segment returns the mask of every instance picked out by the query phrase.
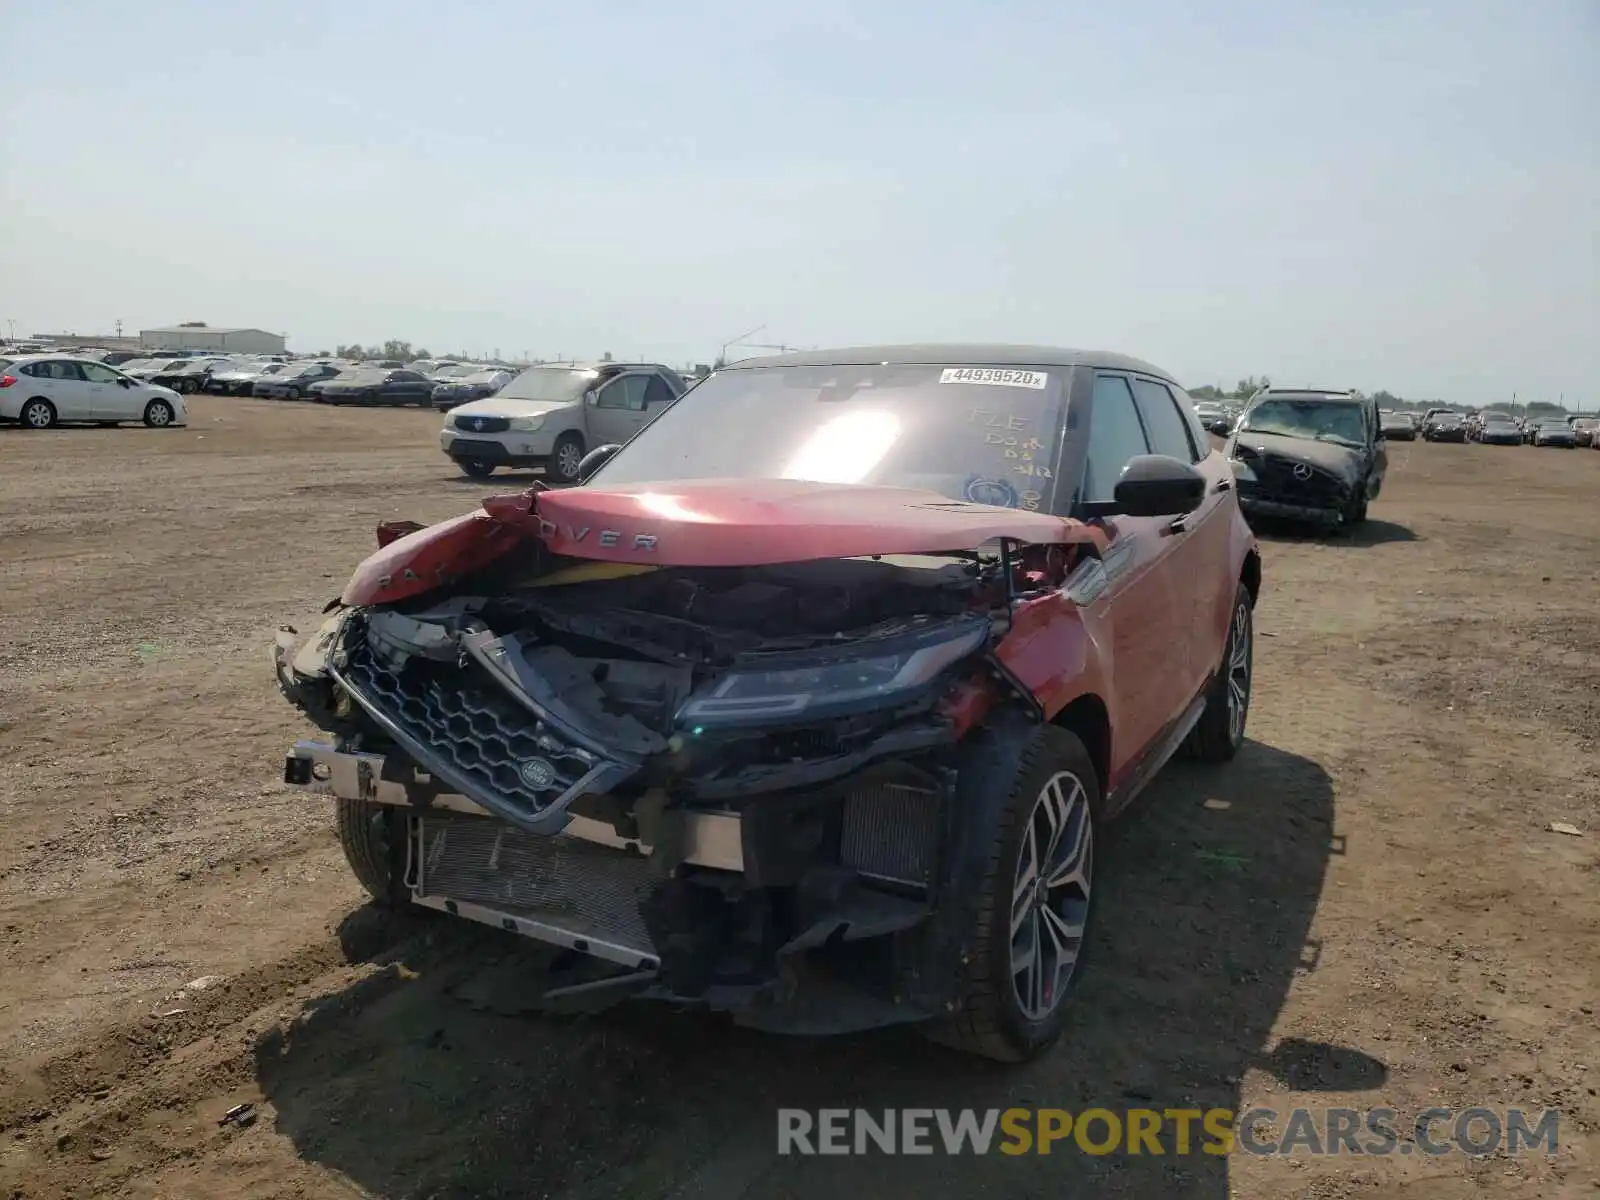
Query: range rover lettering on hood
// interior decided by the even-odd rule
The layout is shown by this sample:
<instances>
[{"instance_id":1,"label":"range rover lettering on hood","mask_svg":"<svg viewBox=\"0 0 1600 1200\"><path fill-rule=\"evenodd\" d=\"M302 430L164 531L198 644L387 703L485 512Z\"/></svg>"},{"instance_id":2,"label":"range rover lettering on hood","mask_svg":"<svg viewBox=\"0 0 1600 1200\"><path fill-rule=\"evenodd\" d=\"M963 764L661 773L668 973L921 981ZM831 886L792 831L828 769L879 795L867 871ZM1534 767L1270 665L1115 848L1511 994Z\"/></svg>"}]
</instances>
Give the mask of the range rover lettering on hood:
<instances>
[{"instance_id":1,"label":"range rover lettering on hood","mask_svg":"<svg viewBox=\"0 0 1600 1200\"><path fill-rule=\"evenodd\" d=\"M559 525L555 522L541 518L539 524L539 536L548 542L560 537L575 545L582 545L594 531L590 526L577 527L571 524ZM634 533L629 543L631 549L643 552L655 551L659 537L652 533ZM615 529L602 529L595 535L594 544L604 548L613 548L622 544L623 532Z\"/></svg>"}]
</instances>

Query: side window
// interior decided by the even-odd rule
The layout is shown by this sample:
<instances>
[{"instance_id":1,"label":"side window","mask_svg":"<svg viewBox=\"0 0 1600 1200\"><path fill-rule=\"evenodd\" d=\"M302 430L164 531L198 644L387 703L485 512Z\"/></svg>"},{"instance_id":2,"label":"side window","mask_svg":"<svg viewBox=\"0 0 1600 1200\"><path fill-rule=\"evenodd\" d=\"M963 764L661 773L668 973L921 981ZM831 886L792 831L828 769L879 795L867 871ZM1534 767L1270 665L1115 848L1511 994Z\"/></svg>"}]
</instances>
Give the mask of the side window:
<instances>
[{"instance_id":1,"label":"side window","mask_svg":"<svg viewBox=\"0 0 1600 1200\"><path fill-rule=\"evenodd\" d=\"M68 381L79 381L84 378L74 363L61 361L48 361L35 364L33 370L28 372L36 377L50 379Z\"/></svg>"},{"instance_id":2,"label":"side window","mask_svg":"<svg viewBox=\"0 0 1600 1200\"><path fill-rule=\"evenodd\" d=\"M1137 378L1132 382L1138 409L1147 433L1152 453L1170 456L1187 463L1195 463L1200 457L1186 417L1180 410L1172 395L1164 385L1153 381Z\"/></svg>"},{"instance_id":3,"label":"side window","mask_svg":"<svg viewBox=\"0 0 1600 1200\"><path fill-rule=\"evenodd\" d=\"M103 365L96 363L83 363L79 365L86 380L91 383L117 383L121 378L120 374Z\"/></svg>"},{"instance_id":4,"label":"side window","mask_svg":"<svg viewBox=\"0 0 1600 1200\"><path fill-rule=\"evenodd\" d=\"M635 374L622 376L614 380L600 391L597 400L597 405L602 408L621 409L632 411L642 411L645 406L645 394L648 384L648 377L642 375Z\"/></svg>"},{"instance_id":5,"label":"side window","mask_svg":"<svg viewBox=\"0 0 1600 1200\"><path fill-rule=\"evenodd\" d=\"M676 398L676 394L668 382L659 375L649 376L643 402L648 406L670 403Z\"/></svg>"},{"instance_id":6,"label":"side window","mask_svg":"<svg viewBox=\"0 0 1600 1200\"><path fill-rule=\"evenodd\" d=\"M1127 380L1117 376L1098 376L1095 383L1090 420L1090 433L1080 494L1080 501L1091 503L1113 501L1115 485L1129 460L1150 450Z\"/></svg>"}]
</instances>

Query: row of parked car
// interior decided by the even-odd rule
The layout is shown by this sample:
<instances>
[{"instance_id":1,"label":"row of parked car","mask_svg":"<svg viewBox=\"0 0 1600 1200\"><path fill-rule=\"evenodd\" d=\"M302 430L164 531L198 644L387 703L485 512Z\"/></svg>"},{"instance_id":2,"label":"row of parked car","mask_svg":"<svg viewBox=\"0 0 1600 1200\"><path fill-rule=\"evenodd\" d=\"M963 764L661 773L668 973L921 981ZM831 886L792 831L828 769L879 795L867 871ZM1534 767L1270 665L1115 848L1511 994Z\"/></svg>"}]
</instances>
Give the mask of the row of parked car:
<instances>
[{"instance_id":1,"label":"row of parked car","mask_svg":"<svg viewBox=\"0 0 1600 1200\"><path fill-rule=\"evenodd\" d=\"M282 356L251 359L235 357L161 356L125 361L117 368L131 377L185 394L205 393L345 404L432 405L442 410L495 393L514 377L515 372L499 366L443 360L389 361L366 363L330 359L292 360Z\"/></svg>"},{"instance_id":2,"label":"row of parked car","mask_svg":"<svg viewBox=\"0 0 1600 1200\"><path fill-rule=\"evenodd\" d=\"M1431 442L1475 442L1488 445L1525 445L1566 448L1600 446L1600 418L1573 415L1561 416L1536 415L1518 417L1506 412L1492 409L1466 413L1447 408L1433 408L1426 411L1416 427L1422 439Z\"/></svg>"}]
</instances>

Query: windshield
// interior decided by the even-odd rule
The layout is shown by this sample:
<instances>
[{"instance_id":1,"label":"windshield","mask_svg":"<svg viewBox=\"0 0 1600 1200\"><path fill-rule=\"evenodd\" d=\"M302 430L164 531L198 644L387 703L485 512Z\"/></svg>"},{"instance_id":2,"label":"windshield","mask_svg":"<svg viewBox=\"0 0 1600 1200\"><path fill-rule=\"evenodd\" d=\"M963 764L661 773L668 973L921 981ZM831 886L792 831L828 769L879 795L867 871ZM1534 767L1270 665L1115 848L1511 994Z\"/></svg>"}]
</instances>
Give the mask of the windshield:
<instances>
[{"instance_id":1,"label":"windshield","mask_svg":"<svg viewBox=\"0 0 1600 1200\"><path fill-rule=\"evenodd\" d=\"M481 372L482 368L469 365L450 365L441 368L434 372L433 379L460 379L469 377Z\"/></svg>"},{"instance_id":2,"label":"windshield","mask_svg":"<svg viewBox=\"0 0 1600 1200\"><path fill-rule=\"evenodd\" d=\"M1361 408L1357 404L1311 400L1270 399L1263 401L1244 415L1239 428L1243 431L1319 440L1354 446L1364 445L1366 438L1366 426Z\"/></svg>"},{"instance_id":3,"label":"windshield","mask_svg":"<svg viewBox=\"0 0 1600 1200\"><path fill-rule=\"evenodd\" d=\"M521 399L570 403L580 399L585 389L593 385L597 378L597 371L565 368L535 367L522 372L501 391L501 397L509 399Z\"/></svg>"},{"instance_id":4,"label":"windshield","mask_svg":"<svg viewBox=\"0 0 1600 1200\"><path fill-rule=\"evenodd\" d=\"M1492 419L1485 422L1485 428L1506 429L1514 430L1516 427L1512 421L1503 419Z\"/></svg>"},{"instance_id":5,"label":"windshield","mask_svg":"<svg viewBox=\"0 0 1600 1200\"><path fill-rule=\"evenodd\" d=\"M392 371L385 369L364 369L351 372L340 379L341 384L345 382L361 385L371 385L380 384L386 381Z\"/></svg>"},{"instance_id":6,"label":"windshield","mask_svg":"<svg viewBox=\"0 0 1600 1200\"><path fill-rule=\"evenodd\" d=\"M1052 371L927 365L767 367L725 371L710 376L666 409L593 477L604 486L706 478L771 478L926 489L960 500L1027 508L1046 507L1052 482L1053 447L1058 445L1063 367ZM526 374L500 394L509 395Z\"/></svg>"},{"instance_id":7,"label":"windshield","mask_svg":"<svg viewBox=\"0 0 1600 1200\"><path fill-rule=\"evenodd\" d=\"M464 377L461 381L469 383L491 383L503 377L503 372L491 370L478 371Z\"/></svg>"}]
</instances>

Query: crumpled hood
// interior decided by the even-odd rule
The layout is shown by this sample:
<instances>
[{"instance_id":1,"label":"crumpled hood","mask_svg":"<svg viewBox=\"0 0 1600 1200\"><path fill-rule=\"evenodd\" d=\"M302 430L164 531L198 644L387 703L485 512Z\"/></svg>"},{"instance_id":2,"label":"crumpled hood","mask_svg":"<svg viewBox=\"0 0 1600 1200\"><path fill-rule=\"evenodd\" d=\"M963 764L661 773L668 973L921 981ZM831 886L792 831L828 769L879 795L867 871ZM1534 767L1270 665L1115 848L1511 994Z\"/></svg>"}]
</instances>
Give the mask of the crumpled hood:
<instances>
[{"instance_id":1,"label":"crumpled hood","mask_svg":"<svg viewBox=\"0 0 1600 1200\"><path fill-rule=\"evenodd\" d=\"M1350 483L1357 482L1365 455L1362 450L1329 442L1243 430L1234 435L1236 444L1252 449L1263 456L1301 461L1336 475Z\"/></svg>"},{"instance_id":2,"label":"crumpled hood","mask_svg":"<svg viewBox=\"0 0 1600 1200\"><path fill-rule=\"evenodd\" d=\"M411 533L378 550L357 569L340 597L347 606L391 602L427 591L483 566L529 538L539 538L555 553L594 560L666 566L754 566L843 557L972 550L1001 538L1039 544L1065 542L1076 522L1045 514L952 500L936 492L897 488L746 478L679 482L605 490L582 487L489 497L480 511Z\"/></svg>"}]
</instances>

